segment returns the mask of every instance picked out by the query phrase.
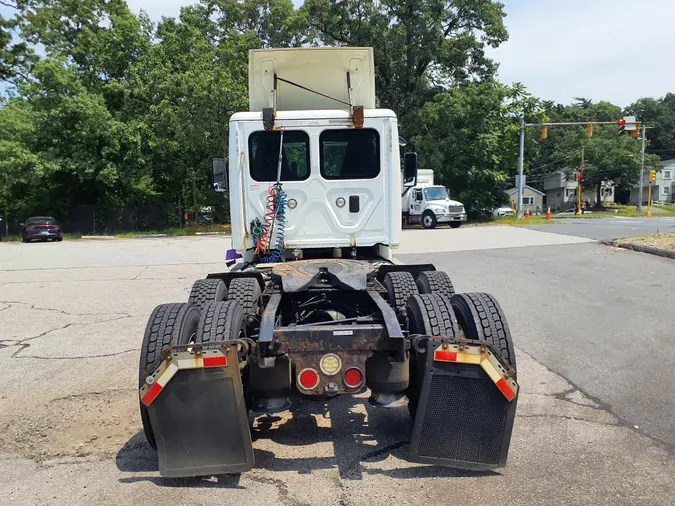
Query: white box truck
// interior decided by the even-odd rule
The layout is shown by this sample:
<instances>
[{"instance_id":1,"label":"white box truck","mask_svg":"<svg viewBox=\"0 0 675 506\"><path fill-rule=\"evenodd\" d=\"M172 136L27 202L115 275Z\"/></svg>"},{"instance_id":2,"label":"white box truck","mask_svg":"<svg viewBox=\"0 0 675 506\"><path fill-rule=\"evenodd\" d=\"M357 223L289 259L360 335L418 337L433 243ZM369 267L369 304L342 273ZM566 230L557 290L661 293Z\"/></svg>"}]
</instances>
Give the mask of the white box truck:
<instances>
[{"instance_id":1,"label":"white box truck","mask_svg":"<svg viewBox=\"0 0 675 506\"><path fill-rule=\"evenodd\" d=\"M443 186L435 185L433 169L419 169L416 186L410 188L406 188L402 196L402 218L403 224L422 224L424 228L430 229L441 223L449 223L451 227L456 228L460 227L462 223L466 221L466 212L462 203L450 199L447 189Z\"/></svg>"}]
</instances>

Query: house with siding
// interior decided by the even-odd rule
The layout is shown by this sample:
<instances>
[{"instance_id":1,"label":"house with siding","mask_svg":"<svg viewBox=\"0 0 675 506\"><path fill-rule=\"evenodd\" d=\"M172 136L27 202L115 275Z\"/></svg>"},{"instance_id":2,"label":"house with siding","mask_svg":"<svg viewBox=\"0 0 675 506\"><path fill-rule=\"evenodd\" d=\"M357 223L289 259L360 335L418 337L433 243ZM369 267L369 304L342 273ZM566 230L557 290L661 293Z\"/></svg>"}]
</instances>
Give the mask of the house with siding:
<instances>
[{"instance_id":1,"label":"house with siding","mask_svg":"<svg viewBox=\"0 0 675 506\"><path fill-rule=\"evenodd\" d=\"M561 170L546 175L543 179L543 186L546 197L547 204L554 210L563 210L575 207L577 202L578 182L573 174L567 175L566 172ZM611 181L603 181L601 189L601 203L613 203L615 196L615 184ZM597 192L595 187L583 187L582 202L591 202L591 205L595 205L597 198Z\"/></svg>"},{"instance_id":2,"label":"house with siding","mask_svg":"<svg viewBox=\"0 0 675 506\"><path fill-rule=\"evenodd\" d=\"M664 166L662 170L656 173L656 181L652 183L652 201L657 201L667 203L671 203L675 202L675 159L662 162ZM643 205L647 205L648 195L649 175L650 170L646 167L644 172L643 185ZM630 199L630 204L637 205L639 198L639 183L636 183L631 190Z\"/></svg>"},{"instance_id":3,"label":"house with siding","mask_svg":"<svg viewBox=\"0 0 675 506\"><path fill-rule=\"evenodd\" d=\"M537 212L537 208L541 212L543 209L543 203L544 193L527 185L525 185L523 189L523 209L529 208L531 213ZM506 191L511 203L512 208L517 208L518 191L517 186Z\"/></svg>"}]
</instances>

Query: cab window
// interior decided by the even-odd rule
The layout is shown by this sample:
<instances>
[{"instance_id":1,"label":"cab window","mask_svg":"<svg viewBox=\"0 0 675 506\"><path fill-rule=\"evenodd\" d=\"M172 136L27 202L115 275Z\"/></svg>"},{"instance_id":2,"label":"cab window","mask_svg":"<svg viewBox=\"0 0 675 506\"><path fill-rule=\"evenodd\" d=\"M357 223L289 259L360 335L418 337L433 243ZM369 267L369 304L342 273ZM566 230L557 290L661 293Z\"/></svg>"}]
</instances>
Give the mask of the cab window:
<instances>
[{"instance_id":1,"label":"cab window","mask_svg":"<svg viewBox=\"0 0 675 506\"><path fill-rule=\"evenodd\" d=\"M372 179L378 176L380 171L380 156L379 135L377 131L372 129L334 129L322 131L319 138L320 150L321 176L328 180L350 179Z\"/></svg>"},{"instance_id":2,"label":"cab window","mask_svg":"<svg viewBox=\"0 0 675 506\"><path fill-rule=\"evenodd\" d=\"M281 133L277 131L256 131L249 136L250 175L255 181L264 182L276 182L277 178L279 147ZM305 180L309 177L310 169L309 138L306 132L300 131L285 131L283 138L283 148L281 174L281 181L300 181Z\"/></svg>"}]
</instances>

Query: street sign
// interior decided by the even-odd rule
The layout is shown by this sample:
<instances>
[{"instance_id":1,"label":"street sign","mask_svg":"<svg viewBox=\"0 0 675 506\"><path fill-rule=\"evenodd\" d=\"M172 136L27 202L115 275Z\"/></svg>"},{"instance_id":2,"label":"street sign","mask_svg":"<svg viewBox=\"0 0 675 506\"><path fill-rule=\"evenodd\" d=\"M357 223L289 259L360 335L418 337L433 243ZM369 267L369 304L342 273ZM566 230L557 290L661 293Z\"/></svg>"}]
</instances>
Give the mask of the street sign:
<instances>
[{"instance_id":1,"label":"street sign","mask_svg":"<svg viewBox=\"0 0 675 506\"><path fill-rule=\"evenodd\" d=\"M633 131L637 130L637 126L636 117L634 116L627 116L623 118L624 123L623 124L624 128L621 130L629 131Z\"/></svg>"}]
</instances>

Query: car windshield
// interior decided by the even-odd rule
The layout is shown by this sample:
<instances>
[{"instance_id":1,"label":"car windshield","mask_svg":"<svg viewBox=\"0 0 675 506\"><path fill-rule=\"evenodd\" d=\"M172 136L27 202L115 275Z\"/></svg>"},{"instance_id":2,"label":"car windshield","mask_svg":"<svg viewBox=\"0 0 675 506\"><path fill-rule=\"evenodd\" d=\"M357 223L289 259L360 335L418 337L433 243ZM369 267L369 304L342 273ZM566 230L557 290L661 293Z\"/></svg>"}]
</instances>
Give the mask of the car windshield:
<instances>
[{"instance_id":1,"label":"car windshield","mask_svg":"<svg viewBox=\"0 0 675 506\"><path fill-rule=\"evenodd\" d=\"M46 224L50 225L56 223L56 220L52 217L32 217L27 220L26 224Z\"/></svg>"},{"instance_id":2,"label":"car windshield","mask_svg":"<svg viewBox=\"0 0 675 506\"><path fill-rule=\"evenodd\" d=\"M424 193L426 201L440 200L444 200L449 198L447 191L445 187L430 187L424 189Z\"/></svg>"}]
</instances>

